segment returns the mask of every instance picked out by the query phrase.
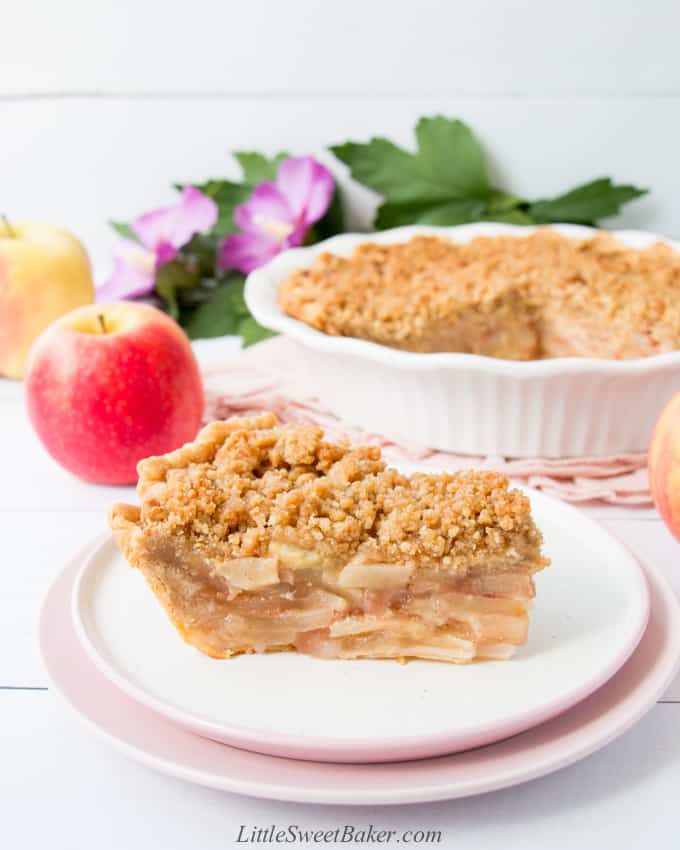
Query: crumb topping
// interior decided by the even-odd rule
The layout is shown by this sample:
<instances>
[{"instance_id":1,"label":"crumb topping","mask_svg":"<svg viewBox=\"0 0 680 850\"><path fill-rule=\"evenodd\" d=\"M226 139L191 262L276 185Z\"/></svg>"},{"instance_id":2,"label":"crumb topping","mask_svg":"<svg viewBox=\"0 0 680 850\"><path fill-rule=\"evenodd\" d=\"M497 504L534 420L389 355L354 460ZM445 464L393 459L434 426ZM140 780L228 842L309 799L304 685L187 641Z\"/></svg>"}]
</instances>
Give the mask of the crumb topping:
<instances>
[{"instance_id":1,"label":"crumb topping","mask_svg":"<svg viewBox=\"0 0 680 850\"><path fill-rule=\"evenodd\" d=\"M128 521L133 517L141 530L185 537L204 552L229 557L265 556L272 541L283 541L320 552L325 557L345 562L358 553L376 561L417 561L417 565L464 570L474 563L514 560L527 562L532 570L547 564L540 554L541 536L531 518L529 500L520 491L508 489L507 479L496 472L467 471L449 474L416 474L408 477L385 465L378 446L352 447L347 443L325 443L321 429L310 425L279 425L274 414L234 419L207 425L195 441L170 454L141 461L139 468L140 512L123 505L113 510Z\"/></svg>"},{"instance_id":2,"label":"crumb topping","mask_svg":"<svg viewBox=\"0 0 680 850\"><path fill-rule=\"evenodd\" d=\"M480 236L463 245L434 236L418 236L405 243L387 245L363 244L348 258L324 252L310 268L296 270L280 285L279 302L287 313L328 334L352 336L411 351L469 351L520 360L560 356L639 357L680 348L680 254L661 242L639 251L624 245L608 233L600 232L588 239L571 239L544 228L526 236Z\"/></svg>"}]
</instances>

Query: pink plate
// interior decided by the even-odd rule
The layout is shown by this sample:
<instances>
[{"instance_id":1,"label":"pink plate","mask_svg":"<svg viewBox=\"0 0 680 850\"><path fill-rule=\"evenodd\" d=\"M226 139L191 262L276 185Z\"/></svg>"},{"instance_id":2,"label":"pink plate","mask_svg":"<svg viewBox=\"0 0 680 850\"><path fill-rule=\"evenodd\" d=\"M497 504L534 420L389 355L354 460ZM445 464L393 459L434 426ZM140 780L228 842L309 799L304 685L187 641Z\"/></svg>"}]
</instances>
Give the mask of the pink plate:
<instances>
[{"instance_id":1,"label":"pink plate","mask_svg":"<svg viewBox=\"0 0 680 850\"><path fill-rule=\"evenodd\" d=\"M373 805L431 801L463 797L511 786L549 773L570 764L606 745L640 719L663 693L680 666L680 606L668 584L650 564L643 564L650 591L651 607L649 624L636 650L620 671L595 693L564 714L526 732L493 745L441 758L400 763L351 765L288 760L236 749L192 734L168 722L124 694L98 671L79 643L69 614L73 585L85 553L80 553L56 580L47 594L40 621L40 642L43 659L53 687L91 727L132 758L167 774L210 787L262 798L330 804Z\"/></svg>"}]
</instances>

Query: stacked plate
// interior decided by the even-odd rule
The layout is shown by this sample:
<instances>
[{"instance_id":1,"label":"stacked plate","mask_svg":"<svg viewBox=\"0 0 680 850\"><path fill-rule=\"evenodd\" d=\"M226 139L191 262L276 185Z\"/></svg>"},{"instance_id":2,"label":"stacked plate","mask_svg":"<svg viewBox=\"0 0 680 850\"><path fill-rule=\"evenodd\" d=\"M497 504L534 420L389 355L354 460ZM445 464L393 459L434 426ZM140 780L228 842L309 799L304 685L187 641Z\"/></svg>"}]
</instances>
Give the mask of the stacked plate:
<instances>
[{"instance_id":1,"label":"stacked plate","mask_svg":"<svg viewBox=\"0 0 680 850\"><path fill-rule=\"evenodd\" d=\"M573 508L531 491L532 510L553 565L536 577L537 593L528 642L510 662L486 662L463 666L421 662L319 660L291 653L243 656L226 661L210 660L182 642L138 573L129 568L108 535L99 539L69 564L50 589L42 613L40 630L43 658L54 687L91 726L132 757L166 773L215 788L266 798L337 804L390 804L460 797L504 787L549 773L602 747L637 721L656 701L676 673L680 656L680 609L673 593L652 565L643 565L599 525Z\"/></svg>"}]
</instances>

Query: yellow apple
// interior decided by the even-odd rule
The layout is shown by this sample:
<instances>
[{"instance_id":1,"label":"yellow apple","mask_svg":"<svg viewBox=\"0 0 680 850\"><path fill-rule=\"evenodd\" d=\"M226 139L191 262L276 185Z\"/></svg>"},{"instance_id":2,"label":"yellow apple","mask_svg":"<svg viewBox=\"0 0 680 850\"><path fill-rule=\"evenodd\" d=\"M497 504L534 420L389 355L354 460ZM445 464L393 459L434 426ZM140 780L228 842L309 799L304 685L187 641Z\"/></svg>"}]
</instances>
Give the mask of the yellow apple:
<instances>
[{"instance_id":1,"label":"yellow apple","mask_svg":"<svg viewBox=\"0 0 680 850\"><path fill-rule=\"evenodd\" d=\"M91 267L87 253L79 241L70 233L44 224L11 222L2 216L0 220L0 375L17 378L22 376L26 355L34 339L54 320L76 307L94 302L94 290Z\"/></svg>"}]
</instances>

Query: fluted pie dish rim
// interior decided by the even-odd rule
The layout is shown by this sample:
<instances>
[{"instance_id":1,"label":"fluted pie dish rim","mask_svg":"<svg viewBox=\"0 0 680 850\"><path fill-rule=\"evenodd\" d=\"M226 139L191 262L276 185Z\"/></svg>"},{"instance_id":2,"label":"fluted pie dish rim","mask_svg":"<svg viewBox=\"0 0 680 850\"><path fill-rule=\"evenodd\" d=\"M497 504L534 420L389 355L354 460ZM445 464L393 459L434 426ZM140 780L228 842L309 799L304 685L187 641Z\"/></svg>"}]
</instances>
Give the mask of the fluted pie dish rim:
<instances>
[{"instance_id":1,"label":"fluted pie dish rim","mask_svg":"<svg viewBox=\"0 0 680 850\"><path fill-rule=\"evenodd\" d=\"M301 383L333 412L352 424L407 445L464 454L530 458L608 457L646 451L659 412L677 390L680 374L680 350L620 361L576 356L522 361L456 352L420 353L406 351L351 337L329 335L285 314L277 299L281 282L297 268L310 266L318 255L329 251L349 255L361 244L404 242L417 235L431 235L465 241L477 236L524 235L540 229L553 230L567 237L592 237L598 230L576 225L552 225L542 229L486 222L444 228L416 225L372 234L343 234L316 245L289 250L249 276L244 294L249 307L258 322L290 339ZM636 249L661 241L680 254L680 243L643 231L610 231L614 237Z\"/></svg>"},{"instance_id":2,"label":"fluted pie dish rim","mask_svg":"<svg viewBox=\"0 0 680 850\"><path fill-rule=\"evenodd\" d=\"M591 357L561 357L525 360L512 360L463 352L446 352L424 353L401 350L360 338L327 334L286 313L277 301L278 288L289 273L296 269L309 267L318 256L326 252L348 256L360 245L403 243L416 236L436 236L462 243L479 236L525 236L540 230L552 231L569 238L581 239L593 237L604 229L572 224L557 224L530 226L488 222L449 226L412 225L371 233L343 233L313 245L287 250L248 276L244 294L248 307L258 322L269 329L285 334L309 348L333 354L345 354L404 370L433 370L463 367L470 370L525 379L584 373L606 375L643 374L680 365L680 350L636 358L610 359ZM680 255L680 243L646 230L606 230L626 246L639 249L658 243L666 244Z\"/></svg>"}]
</instances>

